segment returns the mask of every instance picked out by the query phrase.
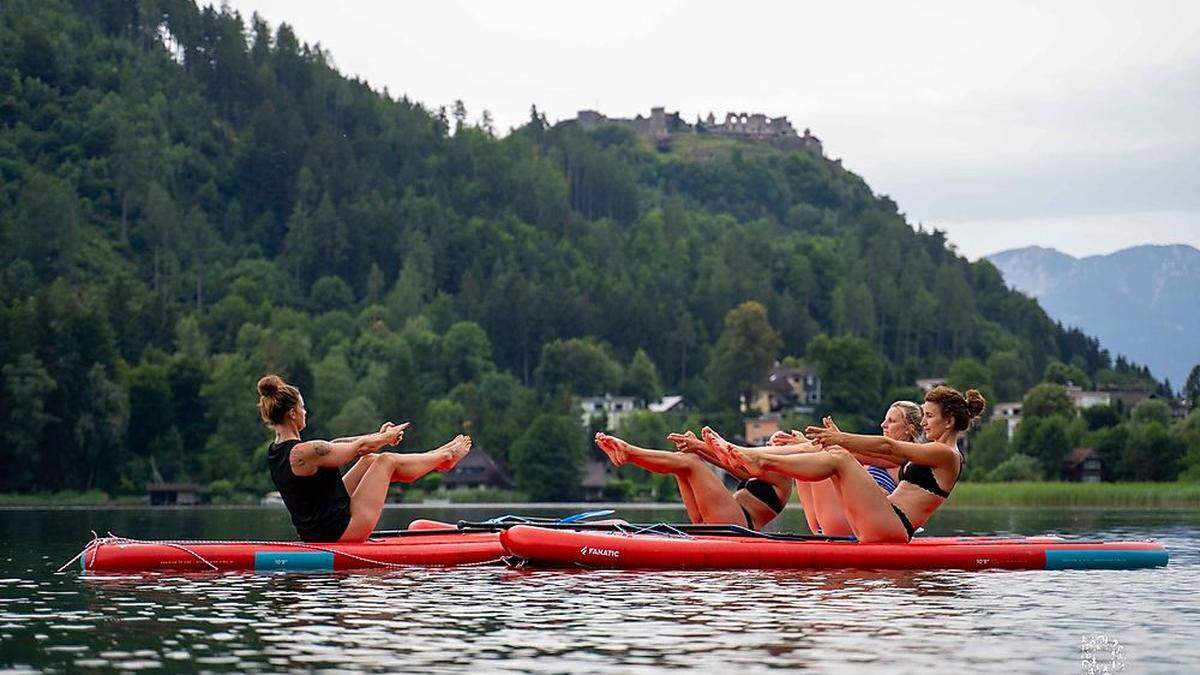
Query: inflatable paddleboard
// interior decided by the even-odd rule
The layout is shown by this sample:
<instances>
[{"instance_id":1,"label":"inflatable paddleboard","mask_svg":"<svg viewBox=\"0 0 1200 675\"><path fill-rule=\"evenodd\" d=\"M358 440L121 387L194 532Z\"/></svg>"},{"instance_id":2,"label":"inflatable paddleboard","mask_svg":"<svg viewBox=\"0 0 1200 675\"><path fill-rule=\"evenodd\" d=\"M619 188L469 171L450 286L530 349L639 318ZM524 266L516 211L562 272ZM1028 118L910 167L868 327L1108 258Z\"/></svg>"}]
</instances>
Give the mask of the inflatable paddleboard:
<instances>
[{"instance_id":1,"label":"inflatable paddleboard","mask_svg":"<svg viewBox=\"0 0 1200 675\"><path fill-rule=\"evenodd\" d=\"M499 542L499 532L459 532L451 526L425 521L404 534L375 538L359 543L315 543L275 541L143 541L114 537L94 539L78 557L83 574L149 572L172 573L244 571L255 572L327 572L358 569L430 566L476 565L501 562L506 555Z\"/></svg>"},{"instance_id":2,"label":"inflatable paddleboard","mask_svg":"<svg viewBox=\"0 0 1200 675\"><path fill-rule=\"evenodd\" d=\"M987 537L940 537L918 538L907 544L863 544L858 542L731 536L640 534L552 529L517 524L501 533L500 542L511 555L537 565L635 569L865 569L910 570L961 569L965 570L994 569L1052 570L1061 569L1132 569L1165 566L1169 556L1161 544L1151 541L1118 542L1072 541L1054 537L1009 538Z\"/></svg>"}]
</instances>

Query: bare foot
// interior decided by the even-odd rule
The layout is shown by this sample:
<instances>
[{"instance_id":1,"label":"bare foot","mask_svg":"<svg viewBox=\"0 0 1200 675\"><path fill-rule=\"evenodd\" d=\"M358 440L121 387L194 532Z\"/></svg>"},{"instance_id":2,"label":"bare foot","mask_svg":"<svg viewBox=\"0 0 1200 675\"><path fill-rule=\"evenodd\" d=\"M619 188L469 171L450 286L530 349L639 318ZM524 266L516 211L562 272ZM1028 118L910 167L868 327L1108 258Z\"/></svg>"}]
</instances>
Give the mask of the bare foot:
<instances>
[{"instance_id":1,"label":"bare foot","mask_svg":"<svg viewBox=\"0 0 1200 675\"><path fill-rule=\"evenodd\" d=\"M688 431L682 434L676 433L668 434L667 439L676 446L679 452L694 454L708 462L731 473L738 474L737 470L726 462L722 457L714 454L703 439L696 437L693 432Z\"/></svg>"},{"instance_id":2,"label":"bare foot","mask_svg":"<svg viewBox=\"0 0 1200 675\"><path fill-rule=\"evenodd\" d=\"M613 465L618 467L624 464L627 459L627 449L628 444L620 439L598 431L595 436L595 441L597 445L608 457Z\"/></svg>"},{"instance_id":3,"label":"bare foot","mask_svg":"<svg viewBox=\"0 0 1200 675\"><path fill-rule=\"evenodd\" d=\"M446 457L435 469L439 471L448 471L452 469L469 453L472 446L472 440L469 436L459 435L436 451L444 453Z\"/></svg>"},{"instance_id":4,"label":"bare foot","mask_svg":"<svg viewBox=\"0 0 1200 675\"><path fill-rule=\"evenodd\" d=\"M669 433L666 439L673 444L679 452L697 454L701 454L705 453L707 449L704 441L696 436L691 430L681 433Z\"/></svg>"},{"instance_id":5,"label":"bare foot","mask_svg":"<svg viewBox=\"0 0 1200 675\"><path fill-rule=\"evenodd\" d=\"M759 476L765 472L761 465L761 461L753 453L749 453L727 441L709 427L704 427L701 433L710 452L718 458L722 464L735 468L751 476Z\"/></svg>"}]
</instances>

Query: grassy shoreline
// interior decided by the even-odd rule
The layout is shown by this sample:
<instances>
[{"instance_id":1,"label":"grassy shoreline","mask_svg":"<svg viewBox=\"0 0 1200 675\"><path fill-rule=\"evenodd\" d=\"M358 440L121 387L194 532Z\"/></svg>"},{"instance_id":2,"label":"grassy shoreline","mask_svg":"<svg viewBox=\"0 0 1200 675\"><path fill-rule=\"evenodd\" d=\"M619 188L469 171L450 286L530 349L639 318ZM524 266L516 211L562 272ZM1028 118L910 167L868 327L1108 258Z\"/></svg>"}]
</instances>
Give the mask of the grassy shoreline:
<instances>
[{"instance_id":1,"label":"grassy shoreline","mask_svg":"<svg viewBox=\"0 0 1200 675\"><path fill-rule=\"evenodd\" d=\"M1091 507L1141 509L1154 508L1187 509L1200 508L1200 483L1102 483L1026 482L995 483L963 482L956 487L949 506L954 507ZM136 496L111 496L99 491L19 494L0 494L0 507L78 507L145 506L144 498ZM465 500L450 503L440 501L409 503L407 507L469 507L474 505ZM213 505L230 505L251 506L256 502L235 502L227 504L217 503ZM501 498L511 496L507 492L488 496ZM623 503L627 507L641 507L638 503ZM550 506L530 501L529 506ZM497 499L483 499L490 503Z\"/></svg>"},{"instance_id":2,"label":"grassy shoreline","mask_svg":"<svg viewBox=\"0 0 1200 675\"><path fill-rule=\"evenodd\" d=\"M1140 509L1151 508L1200 508L1200 483L1075 483L1053 482L1019 482L997 483L963 482L956 487L949 504L953 506L1053 507L1095 507Z\"/></svg>"}]
</instances>

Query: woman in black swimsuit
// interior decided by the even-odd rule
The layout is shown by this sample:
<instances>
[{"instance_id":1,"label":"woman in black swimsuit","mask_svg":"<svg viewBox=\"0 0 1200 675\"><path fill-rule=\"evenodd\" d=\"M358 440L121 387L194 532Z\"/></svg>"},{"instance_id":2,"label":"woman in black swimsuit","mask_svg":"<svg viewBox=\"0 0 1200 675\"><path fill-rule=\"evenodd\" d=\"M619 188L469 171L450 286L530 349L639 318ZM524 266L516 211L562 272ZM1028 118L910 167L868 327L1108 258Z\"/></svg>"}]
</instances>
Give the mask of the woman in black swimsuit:
<instances>
[{"instance_id":1,"label":"woman in black swimsuit","mask_svg":"<svg viewBox=\"0 0 1200 675\"><path fill-rule=\"evenodd\" d=\"M948 386L938 386L929 392L922 407L922 427L930 443L901 442L884 436L868 436L841 432L831 425L807 428L805 432L813 443L785 446L779 455L770 447L753 449L737 447L710 433L704 434L711 450L733 465L740 466L751 475L764 475L773 472L783 473L802 481L820 481L832 478L841 495L846 517L857 539L864 543L906 542L946 500L961 474L963 459L957 448L957 439L983 411L986 403L979 391L970 390L963 394ZM898 487L889 495L884 495L861 462L900 467Z\"/></svg>"},{"instance_id":2,"label":"woman in black swimsuit","mask_svg":"<svg viewBox=\"0 0 1200 675\"><path fill-rule=\"evenodd\" d=\"M634 446L619 438L600 432L594 437L598 446L616 467L629 462L654 473L671 474L676 478L685 507L692 523L729 524L744 525L753 529L760 529L773 520L783 509L791 493L791 477L776 474L755 478L735 470L731 472L743 481L732 494L703 458L708 452L705 443L690 431L683 434L672 434L667 437L676 447L678 452L647 449Z\"/></svg>"},{"instance_id":3,"label":"woman in black swimsuit","mask_svg":"<svg viewBox=\"0 0 1200 675\"><path fill-rule=\"evenodd\" d=\"M363 542L374 529L382 511L390 484L395 481L411 482L433 470L449 470L470 451L471 438L461 435L440 448L425 453L403 454L378 451L399 443L408 424L385 423L377 433L339 439L300 441L300 432L306 427L307 413L300 391L276 375L267 375L258 381L259 411L263 422L274 430L276 438L268 450L268 465L272 479L290 513L299 537L307 542ZM353 467L343 476L338 468L356 459Z\"/></svg>"}]
</instances>

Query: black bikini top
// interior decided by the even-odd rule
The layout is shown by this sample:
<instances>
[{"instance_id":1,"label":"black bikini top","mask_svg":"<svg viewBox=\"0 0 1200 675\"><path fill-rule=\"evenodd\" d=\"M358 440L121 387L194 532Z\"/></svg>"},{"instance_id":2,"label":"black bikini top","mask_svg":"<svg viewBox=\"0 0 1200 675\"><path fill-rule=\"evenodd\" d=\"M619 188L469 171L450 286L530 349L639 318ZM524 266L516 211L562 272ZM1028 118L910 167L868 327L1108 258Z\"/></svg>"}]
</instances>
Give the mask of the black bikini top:
<instances>
[{"instance_id":1,"label":"black bikini top","mask_svg":"<svg viewBox=\"0 0 1200 675\"><path fill-rule=\"evenodd\" d=\"M918 465L911 462L904 463L899 472L899 481L908 482L946 500L950 495L949 491L942 489L935 478L932 467L924 465ZM959 473L961 476L961 459L960 461ZM958 482L956 477L955 484Z\"/></svg>"}]
</instances>

